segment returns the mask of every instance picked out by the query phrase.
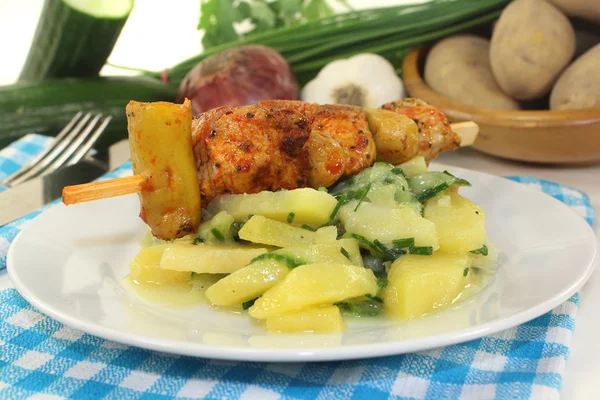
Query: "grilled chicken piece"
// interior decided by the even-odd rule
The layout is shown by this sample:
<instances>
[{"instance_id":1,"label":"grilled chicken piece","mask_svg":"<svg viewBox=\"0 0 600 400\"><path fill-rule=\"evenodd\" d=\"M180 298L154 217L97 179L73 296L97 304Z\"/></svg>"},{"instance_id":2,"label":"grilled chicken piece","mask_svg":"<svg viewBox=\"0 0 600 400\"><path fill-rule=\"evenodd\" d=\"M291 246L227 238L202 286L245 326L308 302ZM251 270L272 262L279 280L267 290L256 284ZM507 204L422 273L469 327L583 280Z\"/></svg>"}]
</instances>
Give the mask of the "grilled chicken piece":
<instances>
[{"instance_id":1,"label":"grilled chicken piece","mask_svg":"<svg viewBox=\"0 0 600 400\"><path fill-rule=\"evenodd\" d=\"M203 207L217 195L228 193L255 193L265 190L293 189L308 186L310 167L309 153L305 145L309 138L311 125L303 114L288 108L268 109L261 105L240 107L220 107L204 113L192 121L192 142L197 166Z\"/></svg>"},{"instance_id":2,"label":"grilled chicken piece","mask_svg":"<svg viewBox=\"0 0 600 400\"><path fill-rule=\"evenodd\" d=\"M405 99L384 104L381 108L405 115L414 121L417 125L419 134L418 141L418 150L415 156L423 156L428 163L439 155L442 151L452 151L460 146L460 137L451 130L450 123L442 111L432 106L421 100L412 98Z\"/></svg>"},{"instance_id":3,"label":"grilled chicken piece","mask_svg":"<svg viewBox=\"0 0 600 400\"><path fill-rule=\"evenodd\" d=\"M355 106L339 105L322 105L290 100L270 100L259 103L270 109L291 108L305 115L312 126L311 135L307 144L311 165L311 171L309 182L310 187L329 186L345 175L354 175L371 165L375 160L376 154L375 143L372 136L364 109Z\"/></svg>"}]
</instances>

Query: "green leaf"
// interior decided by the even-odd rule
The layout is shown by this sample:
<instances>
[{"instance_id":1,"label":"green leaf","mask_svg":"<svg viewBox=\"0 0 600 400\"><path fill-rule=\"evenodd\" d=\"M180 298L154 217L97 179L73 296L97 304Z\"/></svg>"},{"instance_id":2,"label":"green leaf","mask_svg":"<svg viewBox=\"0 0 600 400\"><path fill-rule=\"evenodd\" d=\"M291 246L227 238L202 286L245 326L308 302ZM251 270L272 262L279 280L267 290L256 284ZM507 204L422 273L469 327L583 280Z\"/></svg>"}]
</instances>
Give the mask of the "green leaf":
<instances>
[{"instance_id":1,"label":"green leaf","mask_svg":"<svg viewBox=\"0 0 600 400\"><path fill-rule=\"evenodd\" d=\"M234 28L233 24L237 14L234 3L230 1L212 0L201 0L200 19L197 28L205 31L202 42L205 49L224 43L238 39L238 35Z\"/></svg>"},{"instance_id":2,"label":"green leaf","mask_svg":"<svg viewBox=\"0 0 600 400\"><path fill-rule=\"evenodd\" d=\"M253 0L249 3L243 3L248 4L249 8L249 16L251 21L256 27L256 31L271 29L276 28L276 15L275 13L264 0Z\"/></svg>"}]
</instances>

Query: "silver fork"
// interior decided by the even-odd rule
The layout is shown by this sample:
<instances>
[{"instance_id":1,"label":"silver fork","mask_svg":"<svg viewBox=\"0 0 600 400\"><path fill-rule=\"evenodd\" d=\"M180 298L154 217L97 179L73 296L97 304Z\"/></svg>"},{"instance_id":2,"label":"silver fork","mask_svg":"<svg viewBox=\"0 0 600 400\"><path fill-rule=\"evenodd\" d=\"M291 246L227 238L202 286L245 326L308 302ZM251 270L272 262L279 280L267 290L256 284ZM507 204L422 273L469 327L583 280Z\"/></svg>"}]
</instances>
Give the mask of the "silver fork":
<instances>
[{"instance_id":1,"label":"silver fork","mask_svg":"<svg viewBox=\"0 0 600 400\"><path fill-rule=\"evenodd\" d=\"M83 114L82 112L78 112L73 118L60 132L56 137L52 144L45 149L33 159L16 172L10 175L0 182L0 184L10 187L15 186L28 180L35 177L40 177L51 173L65 165L73 165L82 159L89 151L99 138L112 118L110 115L103 118L102 114L93 115L92 113Z\"/></svg>"}]
</instances>

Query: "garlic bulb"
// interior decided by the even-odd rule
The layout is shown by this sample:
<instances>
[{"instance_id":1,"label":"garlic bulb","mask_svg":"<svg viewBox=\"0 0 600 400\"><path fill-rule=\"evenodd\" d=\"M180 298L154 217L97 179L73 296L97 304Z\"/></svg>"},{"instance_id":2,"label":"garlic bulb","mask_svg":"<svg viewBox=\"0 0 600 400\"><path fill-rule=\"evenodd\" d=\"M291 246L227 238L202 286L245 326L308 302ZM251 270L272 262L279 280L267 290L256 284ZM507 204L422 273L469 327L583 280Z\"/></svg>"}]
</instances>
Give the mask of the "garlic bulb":
<instances>
[{"instance_id":1,"label":"garlic bulb","mask_svg":"<svg viewBox=\"0 0 600 400\"><path fill-rule=\"evenodd\" d=\"M325 66L312 81L306 84L301 93L301 97L303 101L321 104L346 104L372 108L379 107L385 103L401 99L405 97L403 84L391 63L377 54L365 53L356 55L347 59L333 61Z\"/></svg>"}]
</instances>

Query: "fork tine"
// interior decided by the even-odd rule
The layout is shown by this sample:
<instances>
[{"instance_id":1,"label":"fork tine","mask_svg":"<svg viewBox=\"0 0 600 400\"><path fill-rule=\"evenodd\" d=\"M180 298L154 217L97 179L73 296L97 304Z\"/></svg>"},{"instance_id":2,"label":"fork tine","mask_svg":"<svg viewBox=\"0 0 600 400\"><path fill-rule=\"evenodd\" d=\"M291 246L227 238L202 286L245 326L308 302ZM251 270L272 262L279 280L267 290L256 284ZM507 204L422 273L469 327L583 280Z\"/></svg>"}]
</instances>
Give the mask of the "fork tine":
<instances>
[{"instance_id":1,"label":"fork tine","mask_svg":"<svg viewBox=\"0 0 600 400\"><path fill-rule=\"evenodd\" d=\"M55 138L52 143L48 146L41 152L35 157L24 165L19 170L12 174L8 176L0 183L4 185L12 182L21 176L30 169L37 164L51 152L63 139L71 130L76 123L83 114L80 110L68 123L59 133Z\"/></svg>"},{"instance_id":2,"label":"fork tine","mask_svg":"<svg viewBox=\"0 0 600 400\"><path fill-rule=\"evenodd\" d=\"M76 125L73 129L68 132L64 137L47 155L18 178L14 179L11 183L12 186L23 182L37 175L46 168L56 159L81 131L82 129L92 116L92 113L87 113Z\"/></svg>"},{"instance_id":3,"label":"fork tine","mask_svg":"<svg viewBox=\"0 0 600 400\"><path fill-rule=\"evenodd\" d=\"M94 132L90 137L87 142L80 147L77 152L73 154L69 161L67 165L72 165L80 161L88 152L97 141L106 128L107 124L112 120L112 116L108 116L104 118L101 124Z\"/></svg>"},{"instance_id":4,"label":"fork tine","mask_svg":"<svg viewBox=\"0 0 600 400\"><path fill-rule=\"evenodd\" d=\"M83 144L93 131L98 121L102 118L102 114L97 114L89 123L82 132L80 132L64 151L43 171L38 176L43 176L53 172L62 167Z\"/></svg>"}]
</instances>

